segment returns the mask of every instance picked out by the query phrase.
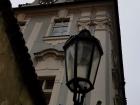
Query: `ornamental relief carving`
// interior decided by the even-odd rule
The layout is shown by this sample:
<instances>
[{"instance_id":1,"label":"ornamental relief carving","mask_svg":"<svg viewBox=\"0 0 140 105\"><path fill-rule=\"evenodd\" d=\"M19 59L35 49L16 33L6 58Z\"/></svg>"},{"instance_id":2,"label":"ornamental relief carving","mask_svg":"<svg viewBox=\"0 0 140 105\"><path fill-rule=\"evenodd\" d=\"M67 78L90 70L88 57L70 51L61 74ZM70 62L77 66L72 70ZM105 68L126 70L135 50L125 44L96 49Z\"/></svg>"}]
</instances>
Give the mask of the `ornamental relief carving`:
<instances>
[{"instance_id":1,"label":"ornamental relief carving","mask_svg":"<svg viewBox=\"0 0 140 105\"><path fill-rule=\"evenodd\" d=\"M78 23L78 30L80 31L84 29L89 29L90 23L90 21L85 22L79 21L78 21L77 25Z\"/></svg>"},{"instance_id":2,"label":"ornamental relief carving","mask_svg":"<svg viewBox=\"0 0 140 105\"><path fill-rule=\"evenodd\" d=\"M96 27L96 29L104 29L109 28L107 29L111 28L111 23L112 25L111 20L109 17L104 17L100 18L96 17L93 22L94 22L94 23Z\"/></svg>"},{"instance_id":3,"label":"ornamental relief carving","mask_svg":"<svg viewBox=\"0 0 140 105\"><path fill-rule=\"evenodd\" d=\"M80 18L77 22L79 32L80 31L84 29L86 29L90 30L90 26L94 25L91 19L89 18L91 17L84 17Z\"/></svg>"},{"instance_id":4,"label":"ornamental relief carving","mask_svg":"<svg viewBox=\"0 0 140 105\"><path fill-rule=\"evenodd\" d=\"M87 18L83 19L85 18L80 18L78 22L77 20L78 30L81 31L82 29L86 29L90 30L90 26L95 26L95 30L99 30L97 29L102 30L108 29L107 30L111 31L112 23L110 17L101 17L103 18L99 17L94 18L96 19L90 19L89 17Z\"/></svg>"},{"instance_id":5,"label":"ornamental relief carving","mask_svg":"<svg viewBox=\"0 0 140 105\"><path fill-rule=\"evenodd\" d=\"M35 53L34 52L35 60L34 58L35 62L34 65L37 71L38 70L58 70L61 66L65 66L63 65L64 57L64 53L60 51L58 51L54 49L48 49L43 51L42 51Z\"/></svg>"}]
</instances>

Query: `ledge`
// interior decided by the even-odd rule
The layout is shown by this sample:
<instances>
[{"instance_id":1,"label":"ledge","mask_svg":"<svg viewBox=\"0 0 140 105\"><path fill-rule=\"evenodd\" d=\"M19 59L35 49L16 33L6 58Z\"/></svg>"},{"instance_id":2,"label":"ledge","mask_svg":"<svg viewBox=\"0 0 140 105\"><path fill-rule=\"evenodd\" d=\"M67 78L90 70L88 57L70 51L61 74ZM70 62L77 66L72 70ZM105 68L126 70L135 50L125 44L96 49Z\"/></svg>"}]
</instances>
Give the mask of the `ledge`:
<instances>
[{"instance_id":1,"label":"ledge","mask_svg":"<svg viewBox=\"0 0 140 105\"><path fill-rule=\"evenodd\" d=\"M53 40L62 40L67 39L71 36L69 35L61 35L57 36L45 36L43 37L43 41L45 41L48 40L46 41Z\"/></svg>"}]
</instances>

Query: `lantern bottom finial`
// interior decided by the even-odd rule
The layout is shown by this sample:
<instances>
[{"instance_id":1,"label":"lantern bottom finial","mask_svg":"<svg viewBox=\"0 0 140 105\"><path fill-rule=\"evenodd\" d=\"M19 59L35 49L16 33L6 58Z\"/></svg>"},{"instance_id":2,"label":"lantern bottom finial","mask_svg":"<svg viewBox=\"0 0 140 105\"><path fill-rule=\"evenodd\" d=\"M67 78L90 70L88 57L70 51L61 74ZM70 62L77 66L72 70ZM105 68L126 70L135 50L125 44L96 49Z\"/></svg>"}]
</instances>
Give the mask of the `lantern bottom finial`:
<instances>
[{"instance_id":1,"label":"lantern bottom finial","mask_svg":"<svg viewBox=\"0 0 140 105\"><path fill-rule=\"evenodd\" d=\"M92 84L89 80L81 78L75 78L77 79L73 79L67 82L67 84L66 84L71 91L74 92L76 91L78 93L87 93L91 90L93 89L93 85Z\"/></svg>"}]
</instances>

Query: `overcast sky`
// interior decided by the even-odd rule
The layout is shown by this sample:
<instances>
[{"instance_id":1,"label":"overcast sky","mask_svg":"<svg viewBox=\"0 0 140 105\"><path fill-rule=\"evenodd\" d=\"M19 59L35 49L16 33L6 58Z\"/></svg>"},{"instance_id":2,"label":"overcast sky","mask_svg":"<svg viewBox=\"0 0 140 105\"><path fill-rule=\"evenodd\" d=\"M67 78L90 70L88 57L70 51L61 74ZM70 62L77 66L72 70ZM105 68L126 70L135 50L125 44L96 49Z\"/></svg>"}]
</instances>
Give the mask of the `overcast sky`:
<instances>
[{"instance_id":1,"label":"overcast sky","mask_svg":"<svg viewBox=\"0 0 140 105\"><path fill-rule=\"evenodd\" d=\"M140 100L139 102L140 94L140 80L139 82L140 76L140 70L139 72L140 67L138 67L140 64L140 55L139 57L140 51L140 21L137 19L140 19L140 0L117 0L119 1L119 5L120 23L121 33L122 41L123 59L124 64L124 68L126 85L126 96L128 105L140 105ZM33 2L33 0L11 0L13 7L17 6L20 2L20 4L29 2Z\"/></svg>"}]
</instances>

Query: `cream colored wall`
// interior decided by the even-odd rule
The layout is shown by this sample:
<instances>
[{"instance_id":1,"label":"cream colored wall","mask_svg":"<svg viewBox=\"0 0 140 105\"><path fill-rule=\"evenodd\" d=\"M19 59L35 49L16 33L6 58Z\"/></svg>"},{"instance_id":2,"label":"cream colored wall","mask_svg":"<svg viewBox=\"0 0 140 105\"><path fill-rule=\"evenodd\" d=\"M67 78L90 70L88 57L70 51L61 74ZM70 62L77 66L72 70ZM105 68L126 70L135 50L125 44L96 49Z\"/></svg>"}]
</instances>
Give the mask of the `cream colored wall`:
<instances>
[{"instance_id":1,"label":"cream colored wall","mask_svg":"<svg viewBox=\"0 0 140 105\"><path fill-rule=\"evenodd\" d=\"M87 4L89 5L80 5L76 7L68 6L69 7L59 8L52 9L56 12L53 15L51 14L52 21L55 17L61 16L59 17L63 17L72 16L71 25L68 32L71 34L77 34L80 30L85 28L88 29L91 24L95 26L95 37L99 39L101 43L104 53L103 57L102 57L97 77L94 90L91 91L90 101L90 105L96 105L97 101L100 100L102 101L102 105L113 105L113 101L114 91L112 88L113 84L112 83L112 72L111 49L112 49L111 42L110 38L112 34L112 31L110 26L111 22L110 13L108 7L103 4L101 5L91 4ZM39 76L43 76L56 75L55 86L54 84L53 92L51 98L50 105L58 105L57 100L61 93L59 94L60 87L62 80L62 79L65 75L64 70L64 62L55 56L45 56L37 63L36 68L36 72ZM42 38L46 43L52 43L52 45L55 45L59 43L64 42L69 37L63 37L59 38L55 37L55 39L47 37L46 36L48 35L51 28L51 23L49 27L49 28L45 35L44 39ZM71 105L73 104L72 100L73 94L69 91L67 96L67 100L66 105ZM64 15L60 15L61 12L64 12ZM34 32L36 35L37 30ZM67 12L65 11L68 10Z\"/></svg>"},{"instance_id":2,"label":"cream colored wall","mask_svg":"<svg viewBox=\"0 0 140 105\"><path fill-rule=\"evenodd\" d=\"M64 61L61 59L60 59L56 56L52 54L53 55L45 56L43 57L41 61L42 62L38 62L35 68L36 68L36 72L39 77L55 76L55 80L53 88L51 97L49 105L57 105L58 97L60 96L59 94L60 88L62 81L62 80L64 76Z\"/></svg>"},{"instance_id":3,"label":"cream colored wall","mask_svg":"<svg viewBox=\"0 0 140 105\"><path fill-rule=\"evenodd\" d=\"M91 104L89 105L96 105L97 101L100 100L102 101L102 105L107 105L105 104L106 102L106 67L107 69L106 64L106 59L107 61L106 54L106 50L107 52L106 45L106 41L107 41L106 37L107 39L105 27L106 26L102 25L100 26L101 23L102 24L103 20L99 25L98 23L96 26L95 31L95 37L100 40L103 50L104 54L102 57L100 64L99 69L96 80L95 84L94 89L92 92L91 97ZM96 19L99 19L97 16ZM97 12L96 16L98 14Z\"/></svg>"},{"instance_id":4,"label":"cream colored wall","mask_svg":"<svg viewBox=\"0 0 140 105\"><path fill-rule=\"evenodd\" d=\"M43 23L41 22L37 22L34 27L31 33L31 36L30 34L28 41L27 39L27 44L26 44L30 53L31 49L32 48L35 41L36 40L40 30Z\"/></svg>"},{"instance_id":5,"label":"cream colored wall","mask_svg":"<svg viewBox=\"0 0 140 105\"><path fill-rule=\"evenodd\" d=\"M111 18L109 14L111 13L105 9L97 11L96 12L96 17L94 21L96 23L95 32L95 37L99 39L101 43L104 53L104 54L101 61L98 74L97 77L95 85L95 89L93 91L93 100L92 98L91 103L95 103L90 105L96 105L97 101L100 100L102 101L102 105L113 105L113 96L114 92L112 88L113 84L112 83L112 61L111 52L112 48L111 41L112 31L110 25L112 24L111 22Z\"/></svg>"}]
</instances>

